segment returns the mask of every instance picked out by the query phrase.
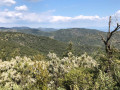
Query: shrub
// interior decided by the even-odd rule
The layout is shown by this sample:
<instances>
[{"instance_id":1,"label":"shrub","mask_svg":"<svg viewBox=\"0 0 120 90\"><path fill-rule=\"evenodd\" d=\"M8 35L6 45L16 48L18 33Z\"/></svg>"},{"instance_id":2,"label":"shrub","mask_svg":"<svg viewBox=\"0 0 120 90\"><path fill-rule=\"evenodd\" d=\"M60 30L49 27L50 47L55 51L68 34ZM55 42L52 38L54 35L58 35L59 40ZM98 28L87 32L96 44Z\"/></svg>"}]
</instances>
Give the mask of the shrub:
<instances>
[{"instance_id":1,"label":"shrub","mask_svg":"<svg viewBox=\"0 0 120 90\"><path fill-rule=\"evenodd\" d=\"M100 70L99 69L99 74L97 79L95 83L94 90L114 90L115 88L116 83L112 77L113 76L111 76L107 73L103 72Z\"/></svg>"},{"instance_id":2,"label":"shrub","mask_svg":"<svg viewBox=\"0 0 120 90\"><path fill-rule=\"evenodd\" d=\"M17 57L16 58L11 60L12 61L0 61L0 85L2 88L6 88L6 87L10 89L10 90L15 88L14 87L18 88L21 87L21 89L28 89L34 86L37 89L45 90L47 87L48 77L47 66L46 62L42 61L32 61L30 58L24 57L25 58Z\"/></svg>"},{"instance_id":3,"label":"shrub","mask_svg":"<svg viewBox=\"0 0 120 90\"><path fill-rule=\"evenodd\" d=\"M98 66L97 62L91 57L86 54L86 53L79 57L75 56L70 52L68 53L68 57L63 57L61 60L58 56L57 58L57 55L53 53L49 53L48 56L50 60L48 66L48 70L50 74L51 80L50 85L49 83L49 87L53 88L54 87L56 88L60 85L59 80L59 79L64 78L65 74L70 73L68 72L72 70L72 69L84 67L82 68L93 68Z\"/></svg>"},{"instance_id":4,"label":"shrub","mask_svg":"<svg viewBox=\"0 0 120 90\"><path fill-rule=\"evenodd\" d=\"M93 79L92 81L92 79L93 75L88 72L87 72L85 68L78 68L80 69L75 69L71 70L68 74L65 75L65 79L63 80L63 84L67 90L87 90L92 88Z\"/></svg>"}]
</instances>

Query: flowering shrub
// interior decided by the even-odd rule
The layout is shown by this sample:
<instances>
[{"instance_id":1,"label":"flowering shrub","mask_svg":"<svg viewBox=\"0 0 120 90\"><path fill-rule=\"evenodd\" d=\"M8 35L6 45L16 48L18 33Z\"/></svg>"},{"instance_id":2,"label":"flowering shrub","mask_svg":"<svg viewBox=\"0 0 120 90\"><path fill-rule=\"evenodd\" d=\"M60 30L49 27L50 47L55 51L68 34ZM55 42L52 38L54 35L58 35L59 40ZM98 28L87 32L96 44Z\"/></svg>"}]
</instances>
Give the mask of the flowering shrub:
<instances>
[{"instance_id":1,"label":"flowering shrub","mask_svg":"<svg viewBox=\"0 0 120 90\"><path fill-rule=\"evenodd\" d=\"M94 90L118 90L120 89L115 89L115 87L116 83L112 77L113 76L111 76L107 73L103 72L100 70L99 69L99 74L96 82L95 83Z\"/></svg>"},{"instance_id":2,"label":"flowering shrub","mask_svg":"<svg viewBox=\"0 0 120 90\"><path fill-rule=\"evenodd\" d=\"M36 88L41 89L45 89L47 86L48 78L48 74L46 66L47 65L46 62L40 61L32 61L30 58L24 57L25 58L17 57L16 58L11 60L12 61L4 61L0 60L0 85L2 88L7 87L10 89L13 89L13 87L20 87L24 89L25 89L29 88L28 89L34 86L35 84Z\"/></svg>"},{"instance_id":3,"label":"flowering shrub","mask_svg":"<svg viewBox=\"0 0 120 90\"><path fill-rule=\"evenodd\" d=\"M83 68L87 69L88 68L90 69L98 66L97 62L91 57L86 54L86 53L81 56L78 57L73 55L70 51L67 56L68 57L63 57L61 60L56 54L52 53L48 53L49 61L45 61L44 58L40 58L40 56L37 56L33 58L38 60L32 60L30 58L24 57L22 58L18 56L15 58L9 61L4 61L0 60L0 88L4 89L8 88L11 90L21 90L25 89L30 90L30 89L35 90L47 90L48 88L52 90L61 89L65 89L61 87L60 88L61 80L59 79L63 79L63 81L66 77L66 81L70 81L67 79L70 79L74 84L72 87L79 87L79 85L77 84L75 84L74 78L76 77L83 76L84 76L84 74L81 74L81 71L75 69L78 68ZM83 78L89 78L87 82L86 80L85 83L90 81L91 79L91 77L87 77L92 74L88 74L90 75L85 74L86 77L80 78L81 81ZM38 58L39 59L41 60L39 62ZM76 71L71 71L71 70L75 70ZM74 77L71 75L74 74ZM83 80L82 83L84 84ZM78 71L80 72L77 72Z\"/></svg>"},{"instance_id":4,"label":"flowering shrub","mask_svg":"<svg viewBox=\"0 0 120 90\"><path fill-rule=\"evenodd\" d=\"M50 59L48 66L48 70L50 74L50 76L52 79L49 85L49 87L54 87L52 86L56 87L54 86L58 87L59 83L59 78L64 78L64 75L70 71L71 69L83 67L84 68L93 68L98 66L97 62L91 57L86 54L86 53L79 57L75 56L70 52L68 53L68 57L63 57L61 60L58 56L57 58L57 55L53 53L49 53L48 56Z\"/></svg>"}]
</instances>

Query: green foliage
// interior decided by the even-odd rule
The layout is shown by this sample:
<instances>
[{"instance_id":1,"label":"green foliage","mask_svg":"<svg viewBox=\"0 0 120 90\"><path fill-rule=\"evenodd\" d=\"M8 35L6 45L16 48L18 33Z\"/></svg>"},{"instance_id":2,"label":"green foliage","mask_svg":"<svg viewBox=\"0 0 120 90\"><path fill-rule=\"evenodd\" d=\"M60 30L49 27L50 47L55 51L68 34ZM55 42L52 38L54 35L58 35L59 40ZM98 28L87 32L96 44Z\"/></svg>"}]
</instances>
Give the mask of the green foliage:
<instances>
[{"instance_id":1,"label":"green foliage","mask_svg":"<svg viewBox=\"0 0 120 90\"><path fill-rule=\"evenodd\" d=\"M7 61L4 61L0 60L0 89L7 90L119 90L120 88L120 82L119 84L120 78L120 67L119 63L113 64L114 66L113 70L111 74L106 72L105 71L103 68L106 68L106 63L104 64L104 63L106 59L104 56L97 59L104 61L97 61L88 55L86 53L80 56L75 56L70 52L69 51L68 56L61 58L60 58L54 53L50 53L48 54L49 60L43 60L47 58L45 58L40 54L35 55L32 59L26 57L20 58L22 57L17 57ZM97 73L98 71L99 69L99 73ZM104 66L102 67L103 64Z\"/></svg>"},{"instance_id":2,"label":"green foliage","mask_svg":"<svg viewBox=\"0 0 120 90\"><path fill-rule=\"evenodd\" d=\"M46 67L47 65L43 62L44 63L36 62L35 63L33 66L32 65L30 69L32 77L33 77L37 80L36 81L34 85L30 85L32 86L27 89L32 89L32 90L36 89L41 90L47 90L47 85L49 81L49 74ZM33 67L34 67L34 68L33 69Z\"/></svg>"},{"instance_id":3,"label":"green foliage","mask_svg":"<svg viewBox=\"0 0 120 90\"><path fill-rule=\"evenodd\" d=\"M100 38L98 34L101 33L104 35L105 35L105 33L100 31L90 29L78 28L73 28L69 29L63 29L53 32L52 31L52 35L55 37L53 38L60 41L67 42L71 41L76 45L83 45L94 46L98 46L103 45L102 42L100 44Z\"/></svg>"},{"instance_id":4,"label":"green foliage","mask_svg":"<svg viewBox=\"0 0 120 90\"><path fill-rule=\"evenodd\" d=\"M70 52L74 53L73 47L73 43L71 42L69 42L68 47L67 47L65 52L63 53L63 57L68 57L68 53Z\"/></svg>"},{"instance_id":5,"label":"green foliage","mask_svg":"<svg viewBox=\"0 0 120 90\"><path fill-rule=\"evenodd\" d=\"M13 85L12 89L15 90L23 90L20 86L16 85ZM0 90L11 90L11 88L10 88L6 86L7 87L0 86Z\"/></svg>"},{"instance_id":6,"label":"green foliage","mask_svg":"<svg viewBox=\"0 0 120 90\"><path fill-rule=\"evenodd\" d=\"M0 40L0 59L5 60L10 60L10 59L15 57L18 56L32 56L38 54L40 54L40 52L31 48L24 46L22 46L16 43L8 41L4 41Z\"/></svg>"},{"instance_id":7,"label":"green foliage","mask_svg":"<svg viewBox=\"0 0 120 90\"><path fill-rule=\"evenodd\" d=\"M76 45L83 45L94 46L98 46L103 45L101 41L100 43L100 38L98 34L101 33L103 35L107 34L104 32L103 32L96 30L91 29L77 28L73 28L69 29L63 29L51 32L44 32L37 29L19 29L21 30L17 29L11 29L7 30L6 28L6 31L16 32L20 32L30 34L41 36L54 37L52 38L60 41L67 42L71 41Z\"/></svg>"},{"instance_id":8,"label":"green foliage","mask_svg":"<svg viewBox=\"0 0 120 90\"><path fill-rule=\"evenodd\" d=\"M15 32L20 32L28 34L30 34L38 36L42 36L51 37L48 39L52 38L53 41L54 39L60 41L67 43L70 41L73 42L73 47L75 51L74 53L77 55L82 53L86 52L90 54L93 54L90 52L96 52L99 47L100 49L102 44L103 46L103 44L104 43L100 42L100 38L98 34L100 33L104 36L106 34L105 32L101 32L96 30L88 29L80 28L64 29L56 31L50 32L44 32L37 29L26 29L22 28L24 29L10 29L2 30L0 31ZM52 51L58 54L59 56L59 54L62 55L61 53L66 51L64 51L66 48L67 45L63 43L61 45L59 42L60 46L58 46L57 47L65 46L66 47L61 47L65 49L63 50L61 49L62 50L57 49L57 48L53 50L53 49L49 51L52 52ZM55 43L51 46L54 46L49 48L52 48L57 46L55 44L57 43L57 42ZM46 44L48 44L51 42L47 43L46 41ZM45 50L44 53L46 54ZM37 47L38 47L38 45L36 45ZM44 51L42 50L41 50L42 52ZM38 48L39 49L41 47Z\"/></svg>"},{"instance_id":9,"label":"green foliage","mask_svg":"<svg viewBox=\"0 0 120 90\"><path fill-rule=\"evenodd\" d=\"M36 54L38 55L34 55L33 58L34 61L40 61L45 60L45 56L44 56L40 54Z\"/></svg>"},{"instance_id":10,"label":"green foliage","mask_svg":"<svg viewBox=\"0 0 120 90\"><path fill-rule=\"evenodd\" d=\"M98 32L91 31L87 31L76 29L70 29L68 30L60 30L55 32L51 32L51 34L47 33L42 33L42 35L51 36L49 37L55 38L51 39L46 37L39 36L41 37L21 33L5 32L0 32L0 58L3 60L0 60L0 90L49 90L47 89L54 90L107 90L119 90L120 88L120 61L119 50L113 48L113 52L114 52L111 64L110 67L111 69L108 73L107 70L109 65L108 58L105 53L101 50L103 52L99 52L98 48L102 49L98 46L103 44L97 42L99 41L98 37ZM60 40L66 42L71 41L74 43L69 43L67 50L66 48L67 44L54 40L55 39ZM82 53L86 51L90 53L94 53L94 58L90 56L86 53ZM64 51L65 53L64 57L60 57ZM36 35L37 33L40 31L36 31ZM48 53L50 52L56 52L54 53ZM72 53L73 51L74 49L74 54ZM48 54L48 57L45 56ZM21 57L16 57L16 56L20 56Z\"/></svg>"},{"instance_id":11,"label":"green foliage","mask_svg":"<svg viewBox=\"0 0 120 90\"><path fill-rule=\"evenodd\" d=\"M32 61L30 58L24 57L25 58L17 57L16 58L9 61L0 61L0 84L1 88L9 88L11 90L38 90L36 89L41 90L47 90L48 86L47 85L49 81L49 74L47 70L47 63L44 61Z\"/></svg>"},{"instance_id":12,"label":"green foliage","mask_svg":"<svg viewBox=\"0 0 120 90\"><path fill-rule=\"evenodd\" d=\"M65 75L71 71L73 69L72 75L73 73L75 77L74 78L78 75L80 75L77 73L81 73L80 74L84 72L80 70L82 70L83 69L78 70L80 69L77 70L76 68L82 68L80 67L88 69L93 69L97 67L98 65L98 63L91 57L86 54L84 54L78 57L73 55L70 51L68 54L68 57L63 57L61 60L58 56L57 58L57 55L53 53L49 53L48 56L50 59L48 66L48 70L50 74L51 78L51 80L49 86L50 87L54 90L55 87L55 89L59 86L61 86L61 79L64 79ZM86 73L85 75L86 75L90 73ZM74 71L75 69L75 73ZM82 80L81 82L83 82Z\"/></svg>"},{"instance_id":13,"label":"green foliage","mask_svg":"<svg viewBox=\"0 0 120 90\"><path fill-rule=\"evenodd\" d=\"M95 83L94 89L97 90L114 90L115 88L116 83L112 77L112 75L111 77L108 73L102 72L100 69L99 74L97 80Z\"/></svg>"},{"instance_id":14,"label":"green foliage","mask_svg":"<svg viewBox=\"0 0 120 90\"><path fill-rule=\"evenodd\" d=\"M10 60L10 59L15 57L16 56L31 56L29 57L39 54L43 53L42 54L46 55L51 51L52 51L58 54L59 55L63 55L61 54L65 51L66 45L65 43L59 42L55 40L45 37L39 36L41 37L25 34L21 33L9 32L0 32L0 58L4 60Z\"/></svg>"},{"instance_id":15,"label":"green foliage","mask_svg":"<svg viewBox=\"0 0 120 90\"><path fill-rule=\"evenodd\" d=\"M63 84L67 90L86 90L91 89L93 84L93 80L92 79L93 75L89 73L86 69L82 68L78 68L80 69L75 69L71 70L67 75L66 73L64 80L63 79Z\"/></svg>"}]
</instances>

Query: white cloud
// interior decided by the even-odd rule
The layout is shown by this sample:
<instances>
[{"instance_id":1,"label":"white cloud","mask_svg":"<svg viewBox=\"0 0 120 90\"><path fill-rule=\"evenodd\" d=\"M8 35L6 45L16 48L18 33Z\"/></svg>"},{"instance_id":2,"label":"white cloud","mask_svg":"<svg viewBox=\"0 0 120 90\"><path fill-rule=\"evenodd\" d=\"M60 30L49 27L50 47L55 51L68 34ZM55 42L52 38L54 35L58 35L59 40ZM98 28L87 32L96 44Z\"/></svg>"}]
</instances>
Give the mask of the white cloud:
<instances>
[{"instance_id":1,"label":"white cloud","mask_svg":"<svg viewBox=\"0 0 120 90\"><path fill-rule=\"evenodd\" d=\"M72 19L77 19L86 20L84 19L88 20L91 20L102 19L98 16L89 16L79 15L81 16L77 16Z\"/></svg>"},{"instance_id":2,"label":"white cloud","mask_svg":"<svg viewBox=\"0 0 120 90\"><path fill-rule=\"evenodd\" d=\"M107 17L92 16L87 16L82 15L78 16L72 17L58 16L52 16L52 17L50 21L51 22L65 22L79 20L92 20L90 21L97 20L95 21L100 20L107 20L109 18Z\"/></svg>"},{"instance_id":3,"label":"white cloud","mask_svg":"<svg viewBox=\"0 0 120 90\"><path fill-rule=\"evenodd\" d=\"M56 16L51 14L56 10L50 10L46 12L40 13L27 12L15 11L10 11L7 9L3 10L5 11L0 12L0 24L5 23L7 24L10 23L13 25L15 24L19 24L28 23L30 26L30 22L33 26L33 24L45 26L48 27L46 26L57 28L63 28L67 27L65 28L74 27L84 27L88 28L93 27L104 27L108 25L108 16L104 17L96 16L98 15L92 16L87 16L81 15L72 17L66 16Z\"/></svg>"},{"instance_id":4,"label":"white cloud","mask_svg":"<svg viewBox=\"0 0 120 90\"><path fill-rule=\"evenodd\" d=\"M5 11L0 12L0 23L11 23L15 22L21 17L22 13L13 11L9 11L5 10Z\"/></svg>"},{"instance_id":5,"label":"white cloud","mask_svg":"<svg viewBox=\"0 0 120 90\"><path fill-rule=\"evenodd\" d=\"M64 22L72 19L72 17L68 17L60 16L52 16L51 20L50 21L50 22L54 22L63 21Z\"/></svg>"},{"instance_id":6,"label":"white cloud","mask_svg":"<svg viewBox=\"0 0 120 90\"><path fill-rule=\"evenodd\" d=\"M120 15L120 10L119 10L113 15Z\"/></svg>"},{"instance_id":7,"label":"white cloud","mask_svg":"<svg viewBox=\"0 0 120 90\"><path fill-rule=\"evenodd\" d=\"M15 10L20 11L27 11L28 9L29 8L25 5L21 5L23 6L17 6L16 5Z\"/></svg>"},{"instance_id":8,"label":"white cloud","mask_svg":"<svg viewBox=\"0 0 120 90\"><path fill-rule=\"evenodd\" d=\"M36 22L43 22L47 21L49 17L48 16L46 17L45 15L33 13L25 13L23 14L21 19L25 21Z\"/></svg>"},{"instance_id":9,"label":"white cloud","mask_svg":"<svg viewBox=\"0 0 120 90\"><path fill-rule=\"evenodd\" d=\"M107 17L92 16L84 16L82 15L73 17L69 17L65 16L67 17L63 16L54 16L49 13L53 12L51 10L43 13L38 13L40 14L36 13L24 12L14 11L10 11L6 10L2 12L1 13L2 17L6 18L10 17L8 18L13 18L17 21L18 20L23 20L29 22L36 22L40 23L44 22L51 23L58 23L67 22L65 23L70 22L75 22L76 20L76 22L91 21L92 22L93 21L97 21L95 22L102 20L103 21L107 20Z\"/></svg>"},{"instance_id":10,"label":"white cloud","mask_svg":"<svg viewBox=\"0 0 120 90\"><path fill-rule=\"evenodd\" d=\"M3 10L5 11L0 12L0 23L10 23L11 22L12 23L22 21L31 22L35 22L40 23L41 22L45 22L49 21L49 20L51 17L49 13L51 13L51 11L46 12L38 14L36 13L25 12L15 11L10 11L7 9Z\"/></svg>"},{"instance_id":11,"label":"white cloud","mask_svg":"<svg viewBox=\"0 0 120 90\"><path fill-rule=\"evenodd\" d=\"M0 5L3 5L10 6L16 3L16 1L14 0L0 0Z\"/></svg>"},{"instance_id":12,"label":"white cloud","mask_svg":"<svg viewBox=\"0 0 120 90\"><path fill-rule=\"evenodd\" d=\"M119 23L120 25L120 10L119 10L116 12L112 15L111 14L112 18L111 25L114 27L116 27L116 23Z\"/></svg>"}]
</instances>

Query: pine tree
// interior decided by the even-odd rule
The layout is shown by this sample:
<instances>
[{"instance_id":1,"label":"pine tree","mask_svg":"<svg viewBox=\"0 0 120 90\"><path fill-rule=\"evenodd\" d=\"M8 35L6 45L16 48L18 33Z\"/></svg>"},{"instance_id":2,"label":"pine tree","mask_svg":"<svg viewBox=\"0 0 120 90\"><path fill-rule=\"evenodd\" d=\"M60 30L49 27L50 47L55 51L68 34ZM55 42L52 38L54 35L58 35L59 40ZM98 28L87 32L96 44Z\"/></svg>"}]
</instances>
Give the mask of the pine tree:
<instances>
[{"instance_id":1,"label":"pine tree","mask_svg":"<svg viewBox=\"0 0 120 90\"><path fill-rule=\"evenodd\" d=\"M74 53L73 46L73 45L72 41L70 41L67 47L65 52L63 53L63 57L68 57L68 53L70 52Z\"/></svg>"}]
</instances>

